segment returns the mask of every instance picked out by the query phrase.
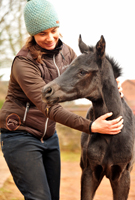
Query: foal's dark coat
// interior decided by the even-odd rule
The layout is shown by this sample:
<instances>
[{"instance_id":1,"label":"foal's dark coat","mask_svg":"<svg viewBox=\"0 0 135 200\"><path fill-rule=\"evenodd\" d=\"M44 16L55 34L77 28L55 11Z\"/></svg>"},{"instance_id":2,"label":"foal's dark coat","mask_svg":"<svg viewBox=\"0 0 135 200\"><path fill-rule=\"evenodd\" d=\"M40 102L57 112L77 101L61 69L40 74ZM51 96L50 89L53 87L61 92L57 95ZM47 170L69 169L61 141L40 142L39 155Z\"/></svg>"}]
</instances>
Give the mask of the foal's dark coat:
<instances>
[{"instance_id":1,"label":"foal's dark coat","mask_svg":"<svg viewBox=\"0 0 135 200\"><path fill-rule=\"evenodd\" d=\"M51 105L55 102L61 102L81 98L86 98L92 101L92 106L87 114L87 118L93 120L108 112L113 112L113 116L109 119L112 119L122 115L124 120L124 126L120 134L114 135L105 135L97 133L90 135L82 132L81 141L82 152L81 155L81 166L82 170L81 185L81 200L92 200L94 196L95 192L104 176L105 175L110 181L113 192L113 200L127 200L130 186L130 172L133 166L135 151L135 119L131 110L127 105L123 97L122 100L117 87L116 78L121 75L121 70L114 60L105 55L105 41L102 35L100 40L97 44L95 48L89 47L84 43L80 36L79 45L82 55L78 56L61 76L46 86L43 91L43 97L47 103Z\"/></svg>"}]
</instances>

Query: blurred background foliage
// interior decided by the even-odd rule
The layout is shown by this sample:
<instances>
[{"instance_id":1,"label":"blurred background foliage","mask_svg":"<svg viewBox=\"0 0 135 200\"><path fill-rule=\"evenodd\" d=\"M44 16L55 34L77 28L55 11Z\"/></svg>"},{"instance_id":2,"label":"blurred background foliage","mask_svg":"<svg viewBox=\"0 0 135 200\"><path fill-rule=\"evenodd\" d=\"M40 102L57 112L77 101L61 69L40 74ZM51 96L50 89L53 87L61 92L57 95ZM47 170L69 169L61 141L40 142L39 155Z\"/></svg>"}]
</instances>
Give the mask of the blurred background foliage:
<instances>
[{"instance_id":1,"label":"blurred background foliage","mask_svg":"<svg viewBox=\"0 0 135 200\"><path fill-rule=\"evenodd\" d=\"M24 44L28 36L26 30L24 23L23 16L23 9L26 3L26 0L17 0L19 1L13 0L0 0L0 67L4 68L5 67L10 67L13 58L19 50Z\"/></svg>"}]
</instances>

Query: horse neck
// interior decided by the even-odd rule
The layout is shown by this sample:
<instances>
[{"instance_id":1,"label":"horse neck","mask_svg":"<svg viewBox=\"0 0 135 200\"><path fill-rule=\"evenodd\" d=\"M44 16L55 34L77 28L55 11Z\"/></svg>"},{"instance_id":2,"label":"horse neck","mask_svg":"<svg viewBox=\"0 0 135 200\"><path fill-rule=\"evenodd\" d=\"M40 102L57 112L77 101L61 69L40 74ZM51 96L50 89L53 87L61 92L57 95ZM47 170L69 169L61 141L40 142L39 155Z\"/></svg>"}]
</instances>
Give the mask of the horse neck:
<instances>
[{"instance_id":1,"label":"horse neck","mask_svg":"<svg viewBox=\"0 0 135 200\"><path fill-rule=\"evenodd\" d=\"M122 113L122 107L121 98L118 89L117 84L115 80L115 78L112 78L111 76L105 79L106 80L101 81L102 88L100 88L101 95L101 99L93 102L93 105L95 117L96 118L104 114L109 112L113 112L113 116L111 118L113 119L121 115Z\"/></svg>"}]
</instances>

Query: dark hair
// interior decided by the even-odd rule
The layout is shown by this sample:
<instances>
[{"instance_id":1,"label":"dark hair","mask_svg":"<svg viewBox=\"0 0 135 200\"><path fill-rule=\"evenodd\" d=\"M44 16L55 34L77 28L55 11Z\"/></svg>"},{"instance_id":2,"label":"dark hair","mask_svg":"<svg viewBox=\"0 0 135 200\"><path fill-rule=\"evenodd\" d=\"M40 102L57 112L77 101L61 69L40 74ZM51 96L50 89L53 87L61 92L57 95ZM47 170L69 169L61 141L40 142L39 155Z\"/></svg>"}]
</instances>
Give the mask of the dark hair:
<instances>
[{"instance_id":1,"label":"dark hair","mask_svg":"<svg viewBox=\"0 0 135 200\"><path fill-rule=\"evenodd\" d=\"M37 60L35 61L42 64L43 62L43 60L42 55L46 53L44 52L42 52L42 48L38 46L35 40L34 36L30 36L27 41L26 43L26 47L30 52L34 60Z\"/></svg>"}]
</instances>

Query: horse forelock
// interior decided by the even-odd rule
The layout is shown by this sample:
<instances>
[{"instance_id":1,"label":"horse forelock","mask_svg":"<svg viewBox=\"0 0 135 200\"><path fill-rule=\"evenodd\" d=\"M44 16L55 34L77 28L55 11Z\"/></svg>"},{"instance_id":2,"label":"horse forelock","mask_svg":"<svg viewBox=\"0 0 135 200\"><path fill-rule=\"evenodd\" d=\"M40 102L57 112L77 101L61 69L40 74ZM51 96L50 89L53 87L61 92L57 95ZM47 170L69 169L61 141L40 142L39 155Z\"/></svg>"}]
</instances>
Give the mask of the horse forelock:
<instances>
[{"instance_id":1,"label":"horse forelock","mask_svg":"<svg viewBox=\"0 0 135 200\"><path fill-rule=\"evenodd\" d=\"M94 48L95 49L93 46L89 46L89 50L90 52L94 52Z\"/></svg>"},{"instance_id":2,"label":"horse forelock","mask_svg":"<svg viewBox=\"0 0 135 200\"><path fill-rule=\"evenodd\" d=\"M93 53L95 50L96 49L92 46L88 46L88 52L87 50L82 53L86 54Z\"/></svg>"},{"instance_id":3,"label":"horse forelock","mask_svg":"<svg viewBox=\"0 0 135 200\"><path fill-rule=\"evenodd\" d=\"M106 54L106 58L110 63L112 67L114 75L115 78L119 78L117 77L121 76L122 72L122 70L119 65L114 59L115 58L112 58L107 55Z\"/></svg>"}]
</instances>

